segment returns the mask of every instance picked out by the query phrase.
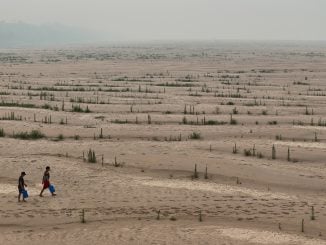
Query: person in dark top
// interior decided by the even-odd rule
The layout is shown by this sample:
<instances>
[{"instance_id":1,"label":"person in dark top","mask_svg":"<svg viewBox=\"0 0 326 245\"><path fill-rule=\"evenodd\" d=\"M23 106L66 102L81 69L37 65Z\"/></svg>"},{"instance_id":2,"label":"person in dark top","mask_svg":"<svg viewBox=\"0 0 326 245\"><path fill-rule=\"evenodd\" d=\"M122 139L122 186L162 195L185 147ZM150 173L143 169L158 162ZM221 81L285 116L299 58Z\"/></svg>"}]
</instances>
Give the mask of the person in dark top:
<instances>
[{"instance_id":1,"label":"person in dark top","mask_svg":"<svg viewBox=\"0 0 326 245\"><path fill-rule=\"evenodd\" d=\"M50 184L50 167L48 166L47 165L46 170L44 173L42 181L43 187L40 194L40 197L43 197L43 195L42 195L45 189L49 188ZM57 195L54 192L50 194L52 194L52 196L53 196Z\"/></svg>"},{"instance_id":2,"label":"person in dark top","mask_svg":"<svg viewBox=\"0 0 326 245\"><path fill-rule=\"evenodd\" d=\"M19 193L18 198L18 202L20 202L20 199L24 190L26 189L24 188L28 186L25 184L24 177L26 174L25 172L21 172L21 174L18 180L18 189ZM22 201L25 202L26 202L25 197L24 199L24 195Z\"/></svg>"}]
</instances>

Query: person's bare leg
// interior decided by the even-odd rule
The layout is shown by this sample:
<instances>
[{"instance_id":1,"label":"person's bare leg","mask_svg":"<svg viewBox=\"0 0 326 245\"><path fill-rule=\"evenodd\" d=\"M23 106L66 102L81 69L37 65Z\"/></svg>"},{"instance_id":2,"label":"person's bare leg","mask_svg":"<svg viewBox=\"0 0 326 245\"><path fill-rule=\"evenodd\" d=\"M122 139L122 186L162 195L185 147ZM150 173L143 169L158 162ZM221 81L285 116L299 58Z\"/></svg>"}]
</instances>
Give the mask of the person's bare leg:
<instances>
[{"instance_id":1,"label":"person's bare leg","mask_svg":"<svg viewBox=\"0 0 326 245\"><path fill-rule=\"evenodd\" d=\"M56 196L56 193L53 192L52 194L51 192L52 196Z\"/></svg>"},{"instance_id":2,"label":"person's bare leg","mask_svg":"<svg viewBox=\"0 0 326 245\"><path fill-rule=\"evenodd\" d=\"M19 193L18 198L18 202L20 202L21 193Z\"/></svg>"},{"instance_id":3,"label":"person's bare leg","mask_svg":"<svg viewBox=\"0 0 326 245\"><path fill-rule=\"evenodd\" d=\"M45 189L43 188L41 191L40 195L38 196L43 197L43 195L42 195Z\"/></svg>"}]
</instances>

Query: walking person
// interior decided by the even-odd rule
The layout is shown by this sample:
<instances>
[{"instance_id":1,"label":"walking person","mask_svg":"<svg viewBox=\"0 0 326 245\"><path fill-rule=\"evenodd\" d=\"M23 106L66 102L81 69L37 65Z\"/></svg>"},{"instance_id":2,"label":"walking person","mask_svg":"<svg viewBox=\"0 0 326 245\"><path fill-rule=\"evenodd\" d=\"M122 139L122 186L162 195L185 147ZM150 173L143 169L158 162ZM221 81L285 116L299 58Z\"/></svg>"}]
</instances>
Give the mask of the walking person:
<instances>
[{"instance_id":1,"label":"walking person","mask_svg":"<svg viewBox=\"0 0 326 245\"><path fill-rule=\"evenodd\" d=\"M26 187L28 186L25 183L24 177L26 174L25 172L21 172L21 174L18 180L18 189L19 193L18 198L18 202L20 202L21 197L23 194L23 198L22 201L25 202L26 202L25 197L26 196L22 193L26 191L25 188Z\"/></svg>"},{"instance_id":2,"label":"walking person","mask_svg":"<svg viewBox=\"0 0 326 245\"><path fill-rule=\"evenodd\" d=\"M50 168L51 167L47 166L43 176L42 181L43 187L40 194L40 197L43 197L43 194L44 190L49 188L51 184L50 183ZM57 195L55 193L51 191L52 196L53 196Z\"/></svg>"}]
</instances>

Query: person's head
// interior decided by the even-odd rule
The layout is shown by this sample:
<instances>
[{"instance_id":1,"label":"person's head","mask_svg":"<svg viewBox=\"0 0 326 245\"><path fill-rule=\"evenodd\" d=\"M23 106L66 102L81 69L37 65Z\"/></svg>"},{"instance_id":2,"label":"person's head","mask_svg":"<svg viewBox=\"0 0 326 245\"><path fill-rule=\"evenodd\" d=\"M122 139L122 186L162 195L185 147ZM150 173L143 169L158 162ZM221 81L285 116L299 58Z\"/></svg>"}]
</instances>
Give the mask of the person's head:
<instances>
[{"instance_id":1,"label":"person's head","mask_svg":"<svg viewBox=\"0 0 326 245\"><path fill-rule=\"evenodd\" d=\"M48 165L46 168L46 171L50 171L50 167Z\"/></svg>"},{"instance_id":2,"label":"person's head","mask_svg":"<svg viewBox=\"0 0 326 245\"><path fill-rule=\"evenodd\" d=\"M21 176L25 176L27 174L25 172L21 172Z\"/></svg>"}]
</instances>

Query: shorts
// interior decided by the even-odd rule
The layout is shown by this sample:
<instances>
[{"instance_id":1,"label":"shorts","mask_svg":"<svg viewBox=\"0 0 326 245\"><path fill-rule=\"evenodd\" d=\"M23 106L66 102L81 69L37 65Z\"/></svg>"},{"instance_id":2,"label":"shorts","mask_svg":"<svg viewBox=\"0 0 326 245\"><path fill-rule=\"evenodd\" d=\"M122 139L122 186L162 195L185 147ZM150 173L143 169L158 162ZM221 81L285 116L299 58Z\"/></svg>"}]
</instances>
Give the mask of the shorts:
<instances>
[{"instance_id":1,"label":"shorts","mask_svg":"<svg viewBox=\"0 0 326 245\"><path fill-rule=\"evenodd\" d=\"M23 189L19 187L18 186L18 190L20 194L25 190Z\"/></svg>"},{"instance_id":2,"label":"shorts","mask_svg":"<svg viewBox=\"0 0 326 245\"><path fill-rule=\"evenodd\" d=\"M43 189L45 189L49 188L50 184L50 182L49 181L45 181L44 183L43 181Z\"/></svg>"}]
</instances>

